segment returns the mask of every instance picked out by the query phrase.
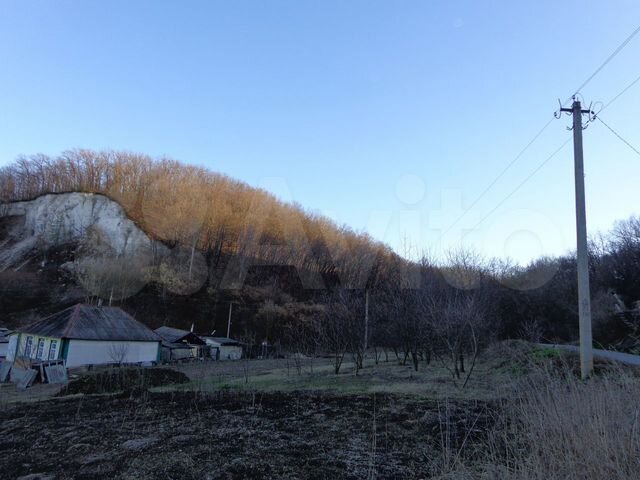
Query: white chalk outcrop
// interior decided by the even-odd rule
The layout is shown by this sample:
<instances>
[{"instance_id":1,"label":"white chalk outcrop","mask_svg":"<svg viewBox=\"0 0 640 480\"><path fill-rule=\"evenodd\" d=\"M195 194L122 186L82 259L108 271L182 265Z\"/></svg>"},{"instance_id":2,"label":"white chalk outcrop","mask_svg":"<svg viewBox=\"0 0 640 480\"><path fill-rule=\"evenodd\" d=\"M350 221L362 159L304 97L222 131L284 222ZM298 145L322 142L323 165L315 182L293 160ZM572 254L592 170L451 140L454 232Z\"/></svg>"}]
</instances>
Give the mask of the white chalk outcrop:
<instances>
[{"instance_id":1,"label":"white chalk outcrop","mask_svg":"<svg viewBox=\"0 0 640 480\"><path fill-rule=\"evenodd\" d=\"M0 239L0 271L9 267L18 265L35 249L43 249L76 242L93 251L118 257L165 253L167 249L163 245L153 241L132 221L128 218L123 208L116 202L103 195L82 193L46 194L30 201L16 202L0 206L0 217L10 220L10 227L4 238Z\"/></svg>"}]
</instances>

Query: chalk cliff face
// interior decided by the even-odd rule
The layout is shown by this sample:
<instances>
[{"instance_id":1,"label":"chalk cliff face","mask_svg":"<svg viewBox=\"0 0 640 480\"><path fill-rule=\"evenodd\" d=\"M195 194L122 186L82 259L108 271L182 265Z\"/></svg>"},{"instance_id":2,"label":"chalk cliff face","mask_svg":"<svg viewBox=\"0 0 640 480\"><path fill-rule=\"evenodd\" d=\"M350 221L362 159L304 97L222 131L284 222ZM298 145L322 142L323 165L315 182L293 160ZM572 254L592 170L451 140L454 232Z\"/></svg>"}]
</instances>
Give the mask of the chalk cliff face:
<instances>
[{"instance_id":1,"label":"chalk cliff face","mask_svg":"<svg viewBox=\"0 0 640 480\"><path fill-rule=\"evenodd\" d=\"M103 195L82 193L44 195L31 201L17 202L0 206L0 217L6 225L4 235L0 239L0 271L12 267L17 267L35 249L44 249L71 243L77 243L89 250L118 257L150 254L154 252L165 253L166 247L153 241L129 219L121 206L116 202Z\"/></svg>"}]
</instances>

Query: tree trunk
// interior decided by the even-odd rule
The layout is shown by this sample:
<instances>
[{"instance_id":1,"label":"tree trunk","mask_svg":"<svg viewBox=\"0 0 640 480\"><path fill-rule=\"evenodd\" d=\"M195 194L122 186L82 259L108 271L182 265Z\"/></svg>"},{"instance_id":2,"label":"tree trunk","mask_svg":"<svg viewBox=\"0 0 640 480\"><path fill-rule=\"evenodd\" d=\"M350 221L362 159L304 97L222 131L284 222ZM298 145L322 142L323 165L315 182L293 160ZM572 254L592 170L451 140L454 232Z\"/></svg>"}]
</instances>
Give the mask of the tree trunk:
<instances>
[{"instance_id":1,"label":"tree trunk","mask_svg":"<svg viewBox=\"0 0 640 480\"><path fill-rule=\"evenodd\" d=\"M419 357L417 352L412 352L411 356L413 361L414 370L417 371L418 371L419 363Z\"/></svg>"}]
</instances>

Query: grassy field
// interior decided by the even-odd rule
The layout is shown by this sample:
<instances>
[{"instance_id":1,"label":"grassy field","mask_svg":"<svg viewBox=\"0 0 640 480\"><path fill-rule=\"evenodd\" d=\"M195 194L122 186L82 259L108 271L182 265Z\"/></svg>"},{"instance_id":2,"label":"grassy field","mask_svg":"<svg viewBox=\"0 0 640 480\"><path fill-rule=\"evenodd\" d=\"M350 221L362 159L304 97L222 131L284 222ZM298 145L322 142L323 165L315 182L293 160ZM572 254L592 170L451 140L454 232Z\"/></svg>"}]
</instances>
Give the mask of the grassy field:
<instances>
[{"instance_id":1,"label":"grassy field","mask_svg":"<svg viewBox=\"0 0 640 480\"><path fill-rule=\"evenodd\" d=\"M499 358L497 351L490 351L480 357L466 386L462 388L464 378L455 381L451 372L439 361L435 359L429 364L422 362L416 372L411 364L401 365L397 359L381 360L376 364L373 356L366 359L364 366L356 375L353 362L345 361L339 374L335 376L332 360L328 358L303 358L299 361L300 369L296 368L293 361L284 360L259 360L227 362L203 362L186 364L170 367L186 373L192 381L187 384L154 388L153 391L191 390L196 391L216 391L222 389L244 390L266 392L288 392L297 391L326 392L336 394L357 394L388 393L418 396L437 399L445 398L486 400L499 398L507 394L520 371L506 358Z\"/></svg>"},{"instance_id":2,"label":"grassy field","mask_svg":"<svg viewBox=\"0 0 640 480\"><path fill-rule=\"evenodd\" d=\"M380 357L377 363L373 354L366 357L363 368L356 373L353 361L345 360L338 375L334 374L332 357L302 357L298 359L257 359L217 362L199 361L161 366L184 373L189 379L188 383L151 387L150 391L158 393L187 391L198 392L235 391L278 392L311 392L343 395L383 393L414 396L431 399L496 400L510 396L519 381L532 368L548 365L575 367L576 358L574 354L528 345L523 342L504 342L493 346L479 356L467 383L463 388L465 374L459 379L455 378L442 359L435 358L429 363L421 362L417 372L408 361L405 366L392 354ZM18 402L29 402L45 400L59 394L60 387L56 385L36 384L24 392L19 392L12 383L0 384L0 405ZM71 379L93 374L90 372L71 372Z\"/></svg>"}]
</instances>

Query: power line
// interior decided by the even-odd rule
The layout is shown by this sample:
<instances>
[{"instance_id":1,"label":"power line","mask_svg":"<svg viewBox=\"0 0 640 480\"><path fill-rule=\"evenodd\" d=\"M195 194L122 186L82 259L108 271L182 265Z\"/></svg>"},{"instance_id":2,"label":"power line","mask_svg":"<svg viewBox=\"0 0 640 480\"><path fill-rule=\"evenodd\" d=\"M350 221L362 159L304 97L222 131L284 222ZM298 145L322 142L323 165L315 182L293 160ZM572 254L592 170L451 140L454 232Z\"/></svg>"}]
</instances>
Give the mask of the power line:
<instances>
[{"instance_id":1,"label":"power line","mask_svg":"<svg viewBox=\"0 0 640 480\"><path fill-rule=\"evenodd\" d=\"M525 146L512 161L511 160L486 188L478 195L468 208L451 224L449 226L442 234L443 237L447 233L471 210L485 195L506 173L523 155L542 134L554 120L552 117Z\"/></svg>"},{"instance_id":2,"label":"power line","mask_svg":"<svg viewBox=\"0 0 640 480\"><path fill-rule=\"evenodd\" d=\"M636 153L639 157L640 155L640 150L634 147L631 143L626 140L618 133L611 127L598 116L595 118L598 120L608 129L620 140Z\"/></svg>"},{"instance_id":3,"label":"power line","mask_svg":"<svg viewBox=\"0 0 640 480\"><path fill-rule=\"evenodd\" d=\"M612 60L617 56L620 52L640 31L640 26L638 26L606 59L575 91L574 95L577 95L598 73Z\"/></svg>"},{"instance_id":4,"label":"power line","mask_svg":"<svg viewBox=\"0 0 640 480\"><path fill-rule=\"evenodd\" d=\"M615 96L606 104L603 107L600 111L601 112L603 111L622 96L624 94L639 82L640 82L640 75L634 79L631 83Z\"/></svg>"},{"instance_id":5,"label":"power line","mask_svg":"<svg viewBox=\"0 0 640 480\"><path fill-rule=\"evenodd\" d=\"M559 153L571 140L569 137L564 143L549 156L534 170L522 181L488 213L471 229L474 230L486 220L490 216L501 206L507 201L516 193L536 174Z\"/></svg>"},{"instance_id":6,"label":"power line","mask_svg":"<svg viewBox=\"0 0 640 480\"><path fill-rule=\"evenodd\" d=\"M549 126L553 122L554 117L547 122L516 156L500 172L478 196L473 201L470 206L466 208L442 234L442 237L451 230L489 191L524 154L542 134ZM570 101L574 95L578 95L580 91L584 87L613 60L640 31L640 25L605 59L605 60L575 91L575 93L565 101L563 105ZM603 110L616 100L640 80L640 76L638 78L612 99L608 104L603 107ZM544 161L530 176L525 179L525 183L530 178L556 154L554 152L553 156ZM518 188L507 197L509 199L522 184ZM502 205L506 199L498 205ZM495 212L495 209L490 212Z\"/></svg>"}]
</instances>

